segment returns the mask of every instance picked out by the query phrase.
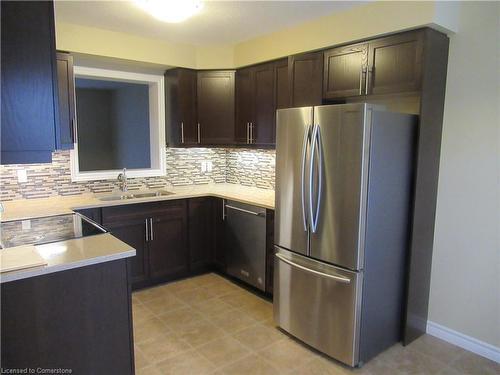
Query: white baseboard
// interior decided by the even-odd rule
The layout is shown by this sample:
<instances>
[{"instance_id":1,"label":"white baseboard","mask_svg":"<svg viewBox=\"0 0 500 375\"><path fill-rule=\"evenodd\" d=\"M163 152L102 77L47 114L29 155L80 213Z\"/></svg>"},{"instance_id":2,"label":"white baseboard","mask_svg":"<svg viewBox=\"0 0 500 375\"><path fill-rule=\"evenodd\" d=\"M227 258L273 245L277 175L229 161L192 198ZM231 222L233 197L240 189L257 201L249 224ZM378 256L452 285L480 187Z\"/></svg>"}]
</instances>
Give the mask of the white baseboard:
<instances>
[{"instance_id":1,"label":"white baseboard","mask_svg":"<svg viewBox=\"0 0 500 375\"><path fill-rule=\"evenodd\" d=\"M484 342L451 329L431 321L427 321L427 333L455 345L474 353L494 361L500 364L500 348Z\"/></svg>"}]
</instances>

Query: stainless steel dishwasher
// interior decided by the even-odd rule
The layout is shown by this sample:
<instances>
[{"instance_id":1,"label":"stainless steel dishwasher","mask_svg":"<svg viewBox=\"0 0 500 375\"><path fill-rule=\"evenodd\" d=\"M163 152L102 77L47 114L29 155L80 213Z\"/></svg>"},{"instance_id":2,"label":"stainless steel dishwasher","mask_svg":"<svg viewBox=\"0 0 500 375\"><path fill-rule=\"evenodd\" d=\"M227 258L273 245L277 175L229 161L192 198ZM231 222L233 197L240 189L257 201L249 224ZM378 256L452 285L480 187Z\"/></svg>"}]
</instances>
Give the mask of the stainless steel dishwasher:
<instances>
[{"instance_id":1,"label":"stainless steel dishwasher","mask_svg":"<svg viewBox=\"0 0 500 375\"><path fill-rule=\"evenodd\" d=\"M266 252L266 209L229 200L224 200L225 235L226 257L226 273L264 291L265 290Z\"/></svg>"}]
</instances>

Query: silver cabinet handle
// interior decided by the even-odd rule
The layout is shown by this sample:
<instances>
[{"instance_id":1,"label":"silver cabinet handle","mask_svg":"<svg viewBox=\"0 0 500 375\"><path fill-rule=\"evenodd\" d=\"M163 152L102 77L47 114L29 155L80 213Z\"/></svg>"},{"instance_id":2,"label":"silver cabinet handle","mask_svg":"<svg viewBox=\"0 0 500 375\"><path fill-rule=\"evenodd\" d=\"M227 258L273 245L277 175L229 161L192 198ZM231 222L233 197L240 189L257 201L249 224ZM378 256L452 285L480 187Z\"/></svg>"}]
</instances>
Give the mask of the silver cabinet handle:
<instances>
[{"instance_id":1,"label":"silver cabinet handle","mask_svg":"<svg viewBox=\"0 0 500 375\"><path fill-rule=\"evenodd\" d=\"M246 213L251 214L255 216L263 216L263 213L256 212L244 209L230 205L226 204L225 207L231 209Z\"/></svg>"},{"instance_id":2,"label":"silver cabinet handle","mask_svg":"<svg viewBox=\"0 0 500 375\"><path fill-rule=\"evenodd\" d=\"M359 84L359 95L362 95L363 77L364 75L364 67L361 67L360 71Z\"/></svg>"},{"instance_id":3,"label":"silver cabinet handle","mask_svg":"<svg viewBox=\"0 0 500 375\"><path fill-rule=\"evenodd\" d=\"M149 229L148 220L150 219L146 219L145 222L145 234L146 242L149 242Z\"/></svg>"},{"instance_id":4,"label":"silver cabinet handle","mask_svg":"<svg viewBox=\"0 0 500 375\"><path fill-rule=\"evenodd\" d=\"M366 78L365 95L368 95L369 93L370 79L372 71L373 73L373 69L374 68L370 67L368 68L367 69Z\"/></svg>"},{"instance_id":5,"label":"silver cabinet handle","mask_svg":"<svg viewBox=\"0 0 500 375\"><path fill-rule=\"evenodd\" d=\"M254 129L253 122L250 122L250 143L254 143L253 132L253 127Z\"/></svg>"},{"instance_id":6,"label":"silver cabinet handle","mask_svg":"<svg viewBox=\"0 0 500 375\"><path fill-rule=\"evenodd\" d=\"M148 219L150 220L150 240L153 241L154 239L153 221L153 219L152 218Z\"/></svg>"},{"instance_id":7,"label":"silver cabinet handle","mask_svg":"<svg viewBox=\"0 0 500 375\"><path fill-rule=\"evenodd\" d=\"M280 260L292 266L300 269L307 272L312 273L319 276L329 278L342 283L348 284L352 283L350 279L342 276L338 276L329 274L311 269L298 264L293 262L285 257L279 253L275 253L276 257Z\"/></svg>"},{"instance_id":8,"label":"silver cabinet handle","mask_svg":"<svg viewBox=\"0 0 500 375\"><path fill-rule=\"evenodd\" d=\"M307 147L309 139L310 133L311 125L308 125L304 133L303 139L302 152L301 175L301 192L302 210L302 214L304 231L308 232L307 231L307 220L305 204L305 171L306 163Z\"/></svg>"},{"instance_id":9,"label":"silver cabinet handle","mask_svg":"<svg viewBox=\"0 0 500 375\"><path fill-rule=\"evenodd\" d=\"M181 122L181 143L184 143L184 124L185 123Z\"/></svg>"},{"instance_id":10,"label":"silver cabinet handle","mask_svg":"<svg viewBox=\"0 0 500 375\"><path fill-rule=\"evenodd\" d=\"M197 129L198 143L201 143L201 136L200 123L197 123Z\"/></svg>"},{"instance_id":11,"label":"silver cabinet handle","mask_svg":"<svg viewBox=\"0 0 500 375\"><path fill-rule=\"evenodd\" d=\"M247 122L247 138L246 142L247 144L250 143L250 124L251 123Z\"/></svg>"},{"instance_id":12,"label":"silver cabinet handle","mask_svg":"<svg viewBox=\"0 0 500 375\"><path fill-rule=\"evenodd\" d=\"M363 77L367 76L366 75L366 66L361 66L361 70L359 72L359 95L363 95Z\"/></svg>"}]
</instances>

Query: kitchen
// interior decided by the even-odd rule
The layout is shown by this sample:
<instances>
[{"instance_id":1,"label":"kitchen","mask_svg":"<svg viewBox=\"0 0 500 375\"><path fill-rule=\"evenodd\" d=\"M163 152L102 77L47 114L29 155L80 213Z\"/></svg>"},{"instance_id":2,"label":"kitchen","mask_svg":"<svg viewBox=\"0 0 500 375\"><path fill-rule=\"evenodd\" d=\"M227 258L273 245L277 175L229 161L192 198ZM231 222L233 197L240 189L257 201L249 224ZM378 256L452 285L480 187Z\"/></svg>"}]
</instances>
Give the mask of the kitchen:
<instances>
[{"instance_id":1,"label":"kitchen","mask_svg":"<svg viewBox=\"0 0 500 375\"><path fill-rule=\"evenodd\" d=\"M195 2L199 13L179 24L156 20L176 13L154 8L151 15L132 3L55 2L19 2L2 2L2 144L1 189L2 211L2 368L71 368L76 373L334 373L351 371L365 373L497 373L499 368L494 295L470 293L444 304L456 279L447 280L436 270L448 248L443 242L443 203L449 194L441 192L449 131L450 106L459 102L456 75L465 73L455 65L466 61L463 43L476 39L478 18L498 12L498 4L386 3ZM442 305L464 308L470 297L490 303L475 314L475 324ZM365 20L368 13L387 18L384 26ZM486 97L472 89L465 95L476 102ZM498 24L483 22L483 29L498 32ZM484 123L495 123L495 114L483 113ZM481 86L492 87L496 81L482 76ZM263 22L258 34L251 25L256 19ZM59 303L65 307L56 310L45 307ZM272 15L283 14L279 23Z\"/></svg>"}]
</instances>

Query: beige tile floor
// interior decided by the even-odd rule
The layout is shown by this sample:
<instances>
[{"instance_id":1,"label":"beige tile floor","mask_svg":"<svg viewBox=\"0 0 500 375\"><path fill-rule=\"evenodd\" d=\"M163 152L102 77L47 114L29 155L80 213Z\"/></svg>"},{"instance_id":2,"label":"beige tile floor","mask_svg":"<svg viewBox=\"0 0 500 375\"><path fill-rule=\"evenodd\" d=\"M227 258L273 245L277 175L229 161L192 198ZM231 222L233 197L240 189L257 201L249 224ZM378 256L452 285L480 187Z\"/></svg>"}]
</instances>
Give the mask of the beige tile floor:
<instances>
[{"instance_id":1,"label":"beige tile floor","mask_svg":"<svg viewBox=\"0 0 500 375\"><path fill-rule=\"evenodd\" d=\"M276 328L272 319L272 303L215 274L206 274L133 293L133 309L136 374L141 375L173 374L177 375L230 374L254 374L258 375L277 374L306 375L367 374L435 374L446 375L469 374L473 375L500 374L500 365L430 336L424 336L404 349L399 343L358 369L352 370L308 348Z\"/></svg>"}]
</instances>

